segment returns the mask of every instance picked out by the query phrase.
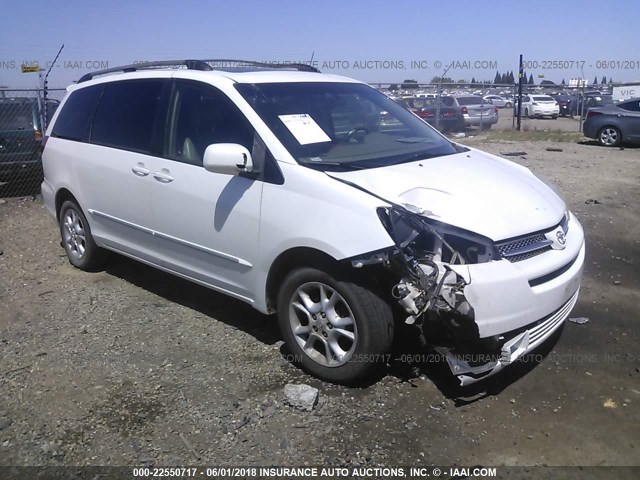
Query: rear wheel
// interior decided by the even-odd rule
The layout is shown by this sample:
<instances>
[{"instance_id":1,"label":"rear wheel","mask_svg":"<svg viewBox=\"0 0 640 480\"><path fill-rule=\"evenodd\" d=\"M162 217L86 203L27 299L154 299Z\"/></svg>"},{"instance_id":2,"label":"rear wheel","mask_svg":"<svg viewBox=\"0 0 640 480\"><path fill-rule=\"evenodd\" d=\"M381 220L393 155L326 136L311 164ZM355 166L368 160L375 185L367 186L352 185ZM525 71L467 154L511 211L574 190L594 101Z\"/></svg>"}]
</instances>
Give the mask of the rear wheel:
<instances>
[{"instance_id":1,"label":"rear wheel","mask_svg":"<svg viewBox=\"0 0 640 480\"><path fill-rule=\"evenodd\" d=\"M552 115L552 119L556 120L558 117L558 115Z\"/></svg>"},{"instance_id":2,"label":"rear wheel","mask_svg":"<svg viewBox=\"0 0 640 480\"><path fill-rule=\"evenodd\" d=\"M393 339L394 324L390 306L374 292L339 275L332 275L313 268L300 268L292 272L285 278L278 296L278 319L284 340L293 355L294 362L321 379L336 383L350 383L368 376L377 365L385 362Z\"/></svg>"},{"instance_id":3,"label":"rear wheel","mask_svg":"<svg viewBox=\"0 0 640 480\"><path fill-rule=\"evenodd\" d=\"M68 200L63 203L59 215L60 221L59 225L61 234L63 247L71 264L82 270L90 271L95 269L101 265L104 259L104 251L97 246L92 236L90 227L80 207L74 201Z\"/></svg>"},{"instance_id":4,"label":"rear wheel","mask_svg":"<svg viewBox=\"0 0 640 480\"><path fill-rule=\"evenodd\" d=\"M617 146L621 143L622 138L621 133L616 127L610 126L604 126L598 133L598 140L601 145L610 147Z\"/></svg>"}]
</instances>

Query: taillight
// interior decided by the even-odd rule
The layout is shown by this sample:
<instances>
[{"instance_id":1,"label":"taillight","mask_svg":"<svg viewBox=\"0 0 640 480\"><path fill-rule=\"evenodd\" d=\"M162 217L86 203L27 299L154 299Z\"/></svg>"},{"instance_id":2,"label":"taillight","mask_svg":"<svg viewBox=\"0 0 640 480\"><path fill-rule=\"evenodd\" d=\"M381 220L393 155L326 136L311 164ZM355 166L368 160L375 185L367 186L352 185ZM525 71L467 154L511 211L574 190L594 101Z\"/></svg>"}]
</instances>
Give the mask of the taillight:
<instances>
[{"instance_id":1,"label":"taillight","mask_svg":"<svg viewBox=\"0 0 640 480\"><path fill-rule=\"evenodd\" d=\"M537 106L538 104L539 103L533 102L532 105Z\"/></svg>"},{"instance_id":2,"label":"taillight","mask_svg":"<svg viewBox=\"0 0 640 480\"><path fill-rule=\"evenodd\" d=\"M462 107L461 111L463 115L464 114L468 114L468 110L467 107Z\"/></svg>"},{"instance_id":3,"label":"taillight","mask_svg":"<svg viewBox=\"0 0 640 480\"><path fill-rule=\"evenodd\" d=\"M443 114L444 117L453 117L455 116L455 112L451 111L445 111Z\"/></svg>"},{"instance_id":4,"label":"taillight","mask_svg":"<svg viewBox=\"0 0 640 480\"><path fill-rule=\"evenodd\" d=\"M586 117L588 119L595 116L603 114L601 112L593 111L588 111Z\"/></svg>"},{"instance_id":5,"label":"taillight","mask_svg":"<svg viewBox=\"0 0 640 480\"><path fill-rule=\"evenodd\" d=\"M41 141L42 137L42 133L38 130L35 130L34 133L34 139L37 141Z\"/></svg>"}]
</instances>

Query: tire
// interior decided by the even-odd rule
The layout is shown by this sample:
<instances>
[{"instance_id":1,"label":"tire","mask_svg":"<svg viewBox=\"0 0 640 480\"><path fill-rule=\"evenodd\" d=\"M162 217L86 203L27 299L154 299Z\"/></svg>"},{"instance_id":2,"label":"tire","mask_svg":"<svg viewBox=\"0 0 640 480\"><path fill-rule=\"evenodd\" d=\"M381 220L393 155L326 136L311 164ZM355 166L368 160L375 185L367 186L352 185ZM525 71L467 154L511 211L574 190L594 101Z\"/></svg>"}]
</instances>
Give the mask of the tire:
<instances>
[{"instance_id":1,"label":"tire","mask_svg":"<svg viewBox=\"0 0 640 480\"><path fill-rule=\"evenodd\" d=\"M101 266L105 257L105 252L97 246L92 236L90 227L82 210L75 201L68 200L63 203L61 207L59 217L60 219L59 224L62 241L62 245L71 264L77 268L87 271L93 271Z\"/></svg>"},{"instance_id":2,"label":"tire","mask_svg":"<svg viewBox=\"0 0 640 480\"><path fill-rule=\"evenodd\" d=\"M490 130L492 126L492 124L481 124L481 130Z\"/></svg>"},{"instance_id":3,"label":"tire","mask_svg":"<svg viewBox=\"0 0 640 480\"><path fill-rule=\"evenodd\" d=\"M610 147L614 147L620 145L622 140L622 136L620 130L613 126L606 126L601 128L598 132L597 137L599 143L603 146Z\"/></svg>"},{"instance_id":4,"label":"tire","mask_svg":"<svg viewBox=\"0 0 640 480\"><path fill-rule=\"evenodd\" d=\"M283 281L278 297L278 320L282 334L288 348L293 355L294 363L319 378L333 383L350 384L367 377L377 365L385 362L393 340L394 324L390 305L373 291L337 274L329 274L319 270L305 267L292 271Z\"/></svg>"},{"instance_id":5,"label":"tire","mask_svg":"<svg viewBox=\"0 0 640 480\"><path fill-rule=\"evenodd\" d=\"M558 115L552 115L552 119L555 120L558 118Z\"/></svg>"},{"instance_id":6,"label":"tire","mask_svg":"<svg viewBox=\"0 0 640 480\"><path fill-rule=\"evenodd\" d=\"M512 106L513 105L509 102L507 102L504 107L505 108L511 108Z\"/></svg>"}]
</instances>

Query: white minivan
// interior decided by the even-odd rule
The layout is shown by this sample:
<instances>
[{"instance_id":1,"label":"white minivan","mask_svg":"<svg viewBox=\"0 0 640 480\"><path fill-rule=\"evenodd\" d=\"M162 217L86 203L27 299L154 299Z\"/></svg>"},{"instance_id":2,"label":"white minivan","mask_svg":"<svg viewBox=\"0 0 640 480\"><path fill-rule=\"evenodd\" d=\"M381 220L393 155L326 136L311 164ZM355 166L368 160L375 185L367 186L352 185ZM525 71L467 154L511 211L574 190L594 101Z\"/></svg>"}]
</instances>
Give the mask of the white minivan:
<instances>
[{"instance_id":1,"label":"white minivan","mask_svg":"<svg viewBox=\"0 0 640 480\"><path fill-rule=\"evenodd\" d=\"M70 87L45 136L43 196L47 208L59 224L64 248L72 265L87 271L98 267L108 249L252 304L259 312L277 313L284 340L296 363L322 379L343 384L357 381L387 360L398 322L410 323L444 357L463 386L493 375L545 341L563 324L577 300L585 253L583 229L556 191L525 168L499 157L454 143L375 88L351 79L320 73L306 65L268 66L253 62L213 68L212 61L185 61L130 65L89 74Z\"/></svg>"}]
</instances>

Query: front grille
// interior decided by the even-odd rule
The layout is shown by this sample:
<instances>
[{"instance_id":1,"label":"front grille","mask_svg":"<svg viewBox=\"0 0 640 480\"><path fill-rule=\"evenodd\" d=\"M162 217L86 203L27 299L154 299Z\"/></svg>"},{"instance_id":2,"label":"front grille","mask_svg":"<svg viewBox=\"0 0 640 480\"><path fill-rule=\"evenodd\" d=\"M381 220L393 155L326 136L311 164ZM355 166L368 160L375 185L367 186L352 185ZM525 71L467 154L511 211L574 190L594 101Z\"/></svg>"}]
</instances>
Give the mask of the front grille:
<instances>
[{"instance_id":1,"label":"front grille","mask_svg":"<svg viewBox=\"0 0 640 480\"><path fill-rule=\"evenodd\" d=\"M536 234L500 243L496 245L501 256L512 262L522 261L539 255L551 249L551 241L546 238L541 232Z\"/></svg>"}]
</instances>

